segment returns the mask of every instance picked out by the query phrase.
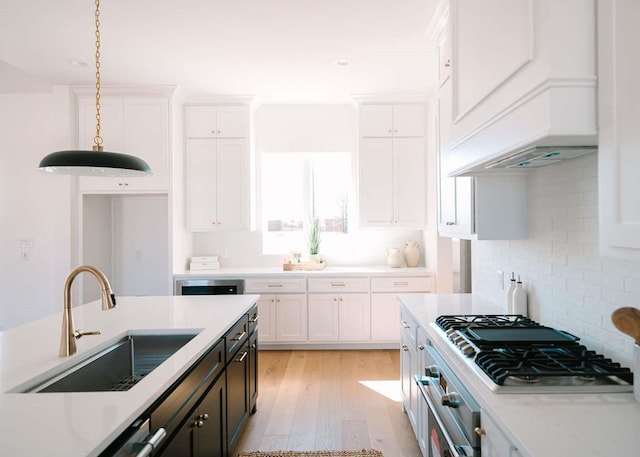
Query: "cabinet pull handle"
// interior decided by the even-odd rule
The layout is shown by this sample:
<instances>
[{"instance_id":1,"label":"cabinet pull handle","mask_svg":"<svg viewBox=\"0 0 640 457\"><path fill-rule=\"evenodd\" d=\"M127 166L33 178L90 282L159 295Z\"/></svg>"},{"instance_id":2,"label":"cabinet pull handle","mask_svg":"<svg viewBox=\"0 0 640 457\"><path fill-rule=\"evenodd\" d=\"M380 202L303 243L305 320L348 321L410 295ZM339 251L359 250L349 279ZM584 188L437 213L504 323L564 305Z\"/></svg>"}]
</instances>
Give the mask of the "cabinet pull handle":
<instances>
[{"instance_id":1,"label":"cabinet pull handle","mask_svg":"<svg viewBox=\"0 0 640 457\"><path fill-rule=\"evenodd\" d=\"M251 344L249 347L252 349L256 349L257 347L257 345L255 344Z\"/></svg>"},{"instance_id":2,"label":"cabinet pull handle","mask_svg":"<svg viewBox=\"0 0 640 457\"><path fill-rule=\"evenodd\" d=\"M446 224L448 226L456 225L456 223L451 221L447 221Z\"/></svg>"},{"instance_id":3,"label":"cabinet pull handle","mask_svg":"<svg viewBox=\"0 0 640 457\"><path fill-rule=\"evenodd\" d=\"M403 327L403 328L407 329L410 328L410 324L409 326L408 323L405 321L401 321L401 323Z\"/></svg>"},{"instance_id":4,"label":"cabinet pull handle","mask_svg":"<svg viewBox=\"0 0 640 457\"><path fill-rule=\"evenodd\" d=\"M450 59L446 59L448 60L444 63L444 67L449 67L451 66L451 62Z\"/></svg>"},{"instance_id":5,"label":"cabinet pull handle","mask_svg":"<svg viewBox=\"0 0 640 457\"><path fill-rule=\"evenodd\" d=\"M404 281L398 281L394 282L394 285L399 286L407 286L408 284L408 282Z\"/></svg>"},{"instance_id":6,"label":"cabinet pull handle","mask_svg":"<svg viewBox=\"0 0 640 457\"><path fill-rule=\"evenodd\" d=\"M257 315L254 316L250 319L249 320L250 323L257 323L258 321L259 316Z\"/></svg>"},{"instance_id":7,"label":"cabinet pull handle","mask_svg":"<svg viewBox=\"0 0 640 457\"><path fill-rule=\"evenodd\" d=\"M271 288L280 288L284 286L281 284L268 284L268 287Z\"/></svg>"},{"instance_id":8,"label":"cabinet pull handle","mask_svg":"<svg viewBox=\"0 0 640 457\"><path fill-rule=\"evenodd\" d=\"M239 358L235 359L234 358L234 362L239 362L237 363L243 362L248 353L248 352L244 351Z\"/></svg>"},{"instance_id":9,"label":"cabinet pull handle","mask_svg":"<svg viewBox=\"0 0 640 457\"><path fill-rule=\"evenodd\" d=\"M240 333L236 333L237 338L232 338L232 341L239 341L243 339L246 334L246 332L244 331Z\"/></svg>"},{"instance_id":10,"label":"cabinet pull handle","mask_svg":"<svg viewBox=\"0 0 640 457\"><path fill-rule=\"evenodd\" d=\"M331 286L334 287L345 287L346 284L343 282L331 282Z\"/></svg>"},{"instance_id":11,"label":"cabinet pull handle","mask_svg":"<svg viewBox=\"0 0 640 457\"><path fill-rule=\"evenodd\" d=\"M164 428L160 428L153 434L154 435L145 442L140 450L136 455L136 457L148 457L155 448L157 448L160 443L166 436L166 431Z\"/></svg>"},{"instance_id":12,"label":"cabinet pull handle","mask_svg":"<svg viewBox=\"0 0 640 457\"><path fill-rule=\"evenodd\" d=\"M409 352L409 349L407 345L403 345L402 347L403 351L407 352L408 350Z\"/></svg>"}]
</instances>

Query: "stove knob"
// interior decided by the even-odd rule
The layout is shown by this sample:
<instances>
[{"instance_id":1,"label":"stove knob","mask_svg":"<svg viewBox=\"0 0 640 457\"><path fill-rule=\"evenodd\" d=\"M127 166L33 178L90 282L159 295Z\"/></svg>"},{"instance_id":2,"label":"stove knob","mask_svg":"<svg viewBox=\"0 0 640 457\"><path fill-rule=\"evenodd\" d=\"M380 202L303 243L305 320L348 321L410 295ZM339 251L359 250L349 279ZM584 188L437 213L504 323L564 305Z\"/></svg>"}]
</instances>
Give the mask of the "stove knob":
<instances>
[{"instance_id":1,"label":"stove knob","mask_svg":"<svg viewBox=\"0 0 640 457\"><path fill-rule=\"evenodd\" d=\"M441 404L448 407L452 408L456 408L461 405L461 399L458 393L454 392L449 392L451 393L444 394L441 399Z\"/></svg>"},{"instance_id":2,"label":"stove knob","mask_svg":"<svg viewBox=\"0 0 640 457\"><path fill-rule=\"evenodd\" d=\"M425 369L425 376L432 378L439 378L440 376L439 368L435 365L433 365L426 368Z\"/></svg>"},{"instance_id":3,"label":"stove knob","mask_svg":"<svg viewBox=\"0 0 640 457\"><path fill-rule=\"evenodd\" d=\"M465 356L469 356L469 357L473 355L475 351L473 347L469 344L463 344L459 346L460 349Z\"/></svg>"},{"instance_id":4,"label":"stove knob","mask_svg":"<svg viewBox=\"0 0 640 457\"><path fill-rule=\"evenodd\" d=\"M456 330L452 328L449 328L449 329L445 331L445 333L447 336L451 336L452 334L456 332Z\"/></svg>"}]
</instances>

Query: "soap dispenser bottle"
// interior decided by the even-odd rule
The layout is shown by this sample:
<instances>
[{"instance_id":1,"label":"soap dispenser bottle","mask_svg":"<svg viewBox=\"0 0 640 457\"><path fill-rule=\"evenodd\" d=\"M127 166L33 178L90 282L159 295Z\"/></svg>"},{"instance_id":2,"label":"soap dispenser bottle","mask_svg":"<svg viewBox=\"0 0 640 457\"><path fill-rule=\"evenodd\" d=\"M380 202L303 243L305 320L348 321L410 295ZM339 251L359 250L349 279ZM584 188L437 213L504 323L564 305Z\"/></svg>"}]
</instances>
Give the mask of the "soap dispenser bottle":
<instances>
[{"instance_id":1,"label":"soap dispenser bottle","mask_svg":"<svg viewBox=\"0 0 640 457\"><path fill-rule=\"evenodd\" d=\"M516 273L512 272L510 283L510 285L508 289L506 294L507 298L507 310L508 314L514 314L513 299L513 293L516 287L516 283L515 274Z\"/></svg>"},{"instance_id":2,"label":"soap dispenser bottle","mask_svg":"<svg viewBox=\"0 0 640 457\"><path fill-rule=\"evenodd\" d=\"M525 291L521 280L518 274L518 281L516 282L516 286L513 292L512 297L513 313L522 315L526 317L528 315L527 296Z\"/></svg>"}]
</instances>

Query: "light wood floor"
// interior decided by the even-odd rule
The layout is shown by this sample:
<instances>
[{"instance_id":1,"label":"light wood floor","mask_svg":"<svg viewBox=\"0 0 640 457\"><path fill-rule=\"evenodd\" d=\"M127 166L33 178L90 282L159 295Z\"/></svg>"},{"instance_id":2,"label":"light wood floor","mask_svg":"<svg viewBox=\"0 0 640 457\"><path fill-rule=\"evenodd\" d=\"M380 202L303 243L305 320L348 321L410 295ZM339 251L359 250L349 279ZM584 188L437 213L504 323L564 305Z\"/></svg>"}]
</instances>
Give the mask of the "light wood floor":
<instances>
[{"instance_id":1,"label":"light wood floor","mask_svg":"<svg viewBox=\"0 0 640 457\"><path fill-rule=\"evenodd\" d=\"M241 451L296 450L345 450L373 448L383 452L385 457L420 457L420 452L408 419L401 406L399 379L399 350L394 350L313 351L258 351L259 393L256 413L251 416L233 456Z\"/></svg>"}]
</instances>

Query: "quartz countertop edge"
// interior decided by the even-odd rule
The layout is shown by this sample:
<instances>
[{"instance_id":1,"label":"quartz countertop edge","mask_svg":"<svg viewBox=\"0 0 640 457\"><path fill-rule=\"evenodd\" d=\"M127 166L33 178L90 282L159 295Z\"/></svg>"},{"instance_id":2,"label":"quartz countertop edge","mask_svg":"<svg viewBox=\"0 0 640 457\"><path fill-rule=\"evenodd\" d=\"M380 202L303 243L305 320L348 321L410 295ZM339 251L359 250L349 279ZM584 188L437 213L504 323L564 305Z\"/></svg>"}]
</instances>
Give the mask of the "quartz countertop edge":
<instances>
[{"instance_id":1,"label":"quartz countertop edge","mask_svg":"<svg viewBox=\"0 0 640 457\"><path fill-rule=\"evenodd\" d=\"M0 332L0 426L2 433L0 444L0 455L49 456L96 456L112 442L191 366L258 300L259 295L235 295L231 296L194 296L118 297L118 306L112 310L102 311L98 301L73 308L73 315L76 329L101 331L100 335L86 336L78 340L78 354L67 358L58 357L61 332L61 313ZM22 393L13 392L21 386L51 370L61 369L110 344L130 332L141 333L158 333L198 333L195 337L129 390L124 392Z\"/></svg>"},{"instance_id":2,"label":"quartz countertop edge","mask_svg":"<svg viewBox=\"0 0 640 457\"><path fill-rule=\"evenodd\" d=\"M281 265L278 267L226 267L214 270L194 271L187 270L178 272L174 272L174 279L180 279L209 278L213 277L220 278L244 278L269 276L280 277L305 277L309 276L316 277L355 276L424 276L435 275L432 271L424 267L404 267L394 268L386 266L328 266L322 270L300 270L284 271Z\"/></svg>"},{"instance_id":3,"label":"quartz countertop edge","mask_svg":"<svg viewBox=\"0 0 640 457\"><path fill-rule=\"evenodd\" d=\"M455 373L481 407L483 415L490 415L492 419L518 449L523 457L554 457L575 456L588 457L620 455L628 455L631 449L640 449L640 404L631 393L600 394L596 393L544 394L495 394L479 379L465 363L455 356L453 347L432 336L436 330L429 325L441 314L502 314L506 312L504 308L473 294L399 294L399 299L406 309L426 332L431 342L445 358Z\"/></svg>"}]
</instances>

